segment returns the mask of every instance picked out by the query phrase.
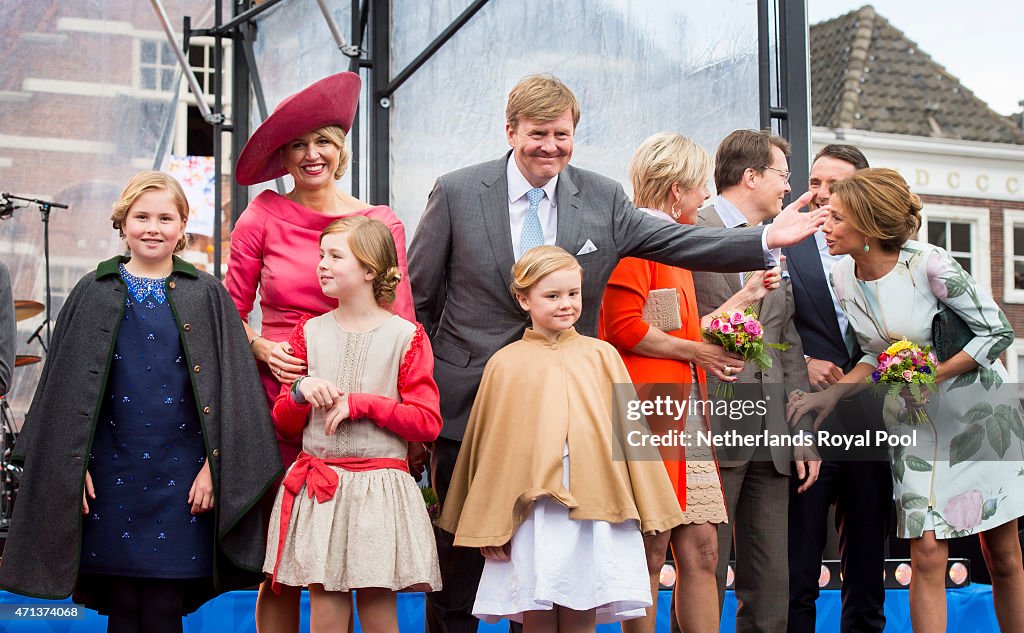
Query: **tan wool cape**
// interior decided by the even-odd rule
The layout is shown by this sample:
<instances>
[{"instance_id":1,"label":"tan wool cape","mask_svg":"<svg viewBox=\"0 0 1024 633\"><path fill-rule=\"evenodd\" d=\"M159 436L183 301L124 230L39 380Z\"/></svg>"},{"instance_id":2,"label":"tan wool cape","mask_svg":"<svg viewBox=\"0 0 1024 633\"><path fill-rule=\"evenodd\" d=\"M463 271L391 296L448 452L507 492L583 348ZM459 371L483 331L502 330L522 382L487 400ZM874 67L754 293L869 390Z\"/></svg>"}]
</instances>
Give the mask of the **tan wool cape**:
<instances>
[{"instance_id":1,"label":"tan wool cape","mask_svg":"<svg viewBox=\"0 0 1024 633\"><path fill-rule=\"evenodd\" d=\"M625 437L629 430L644 429L643 422L627 421L622 410L613 414L613 390L633 389L627 371L614 347L597 339L581 336L573 328L560 333L555 341L528 328L523 339L498 351L486 365L438 525L455 536L455 545L468 547L501 546L509 541L537 498L549 497L568 507L570 520L603 520L612 523L638 519L643 534L666 531L681 523L683 515L657 449L626 450ZM569 491L562 485L564 445L569 442Z\"/></svg>"}]
</instances>

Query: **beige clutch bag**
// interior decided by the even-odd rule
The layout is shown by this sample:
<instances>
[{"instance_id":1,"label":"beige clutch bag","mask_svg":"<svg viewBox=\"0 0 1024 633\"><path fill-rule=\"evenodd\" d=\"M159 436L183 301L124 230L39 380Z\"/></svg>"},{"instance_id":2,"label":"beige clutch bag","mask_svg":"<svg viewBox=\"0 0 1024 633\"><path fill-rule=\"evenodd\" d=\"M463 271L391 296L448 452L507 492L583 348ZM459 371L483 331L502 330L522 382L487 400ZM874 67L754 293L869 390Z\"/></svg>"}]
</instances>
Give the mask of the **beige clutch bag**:
<instances>
[{"instance_id":1,"label":"beige clutch bag","mask_svg":"<svg viewBox=\"0 0 1024 633\"><path fill-rule=\"evenodd\" d=\"M679 298L677 289L673 288L651 290L642 311L642 319L649 324L664 332L679 330L682 326L679 305Z\"/></svg>"}]
</instances>

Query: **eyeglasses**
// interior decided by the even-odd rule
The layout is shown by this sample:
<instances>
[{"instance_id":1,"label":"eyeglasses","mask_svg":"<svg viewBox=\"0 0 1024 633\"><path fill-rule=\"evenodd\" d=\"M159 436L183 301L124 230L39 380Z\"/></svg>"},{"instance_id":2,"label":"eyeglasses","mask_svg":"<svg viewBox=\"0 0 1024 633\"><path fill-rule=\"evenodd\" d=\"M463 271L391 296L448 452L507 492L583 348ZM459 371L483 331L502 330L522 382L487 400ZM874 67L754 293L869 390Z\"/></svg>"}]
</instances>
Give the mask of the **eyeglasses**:
<instances>
[{"instance_id":1,"label":"eyeglasses","mask_svg":"<svg viewBox=\"0 0 1024 633\"><path fill-rule=\"evenodd\" d=\"M784 182L788 183L790 181L791 173L790 171L781 170L770 166L765 166L762 168L774 171L779 173L783 176Z\"/></svg>"}]
</instances>

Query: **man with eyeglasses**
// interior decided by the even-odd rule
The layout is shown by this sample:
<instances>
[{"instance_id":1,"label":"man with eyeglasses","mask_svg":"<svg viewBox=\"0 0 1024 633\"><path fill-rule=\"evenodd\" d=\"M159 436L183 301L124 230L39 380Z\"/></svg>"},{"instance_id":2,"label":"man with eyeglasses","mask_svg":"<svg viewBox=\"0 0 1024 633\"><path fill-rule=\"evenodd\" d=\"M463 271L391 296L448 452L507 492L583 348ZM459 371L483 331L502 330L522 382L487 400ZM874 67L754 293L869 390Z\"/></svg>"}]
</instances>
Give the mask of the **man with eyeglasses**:
<instances>
[{"instance_id":1,"label":"man with eyeglasses","mask_svg":"<svg viewBox=\"0 0 1024 633\"><path fill-rule=\"evenodd\" d=\"M815 482L820 464L813 446L794 446L793 437L801 437L801 445L812 430L811 416L803 417L792 431L785 420L785 402L808 388L807 368L793 318L794 302L788 279L783 274L782 287L772 291L756 304L765 342L790 344L786 351L770 349L772 368L762 370L753 362L746 363L735 384L735 400L762 402L764 415L744 415L741 419L711 415L712 428L718 433L735 431L743 439L776 438L729 449L718 448L719 466L729 522L720 526L718 536L718 576L720 604L723 597L730 550L735 543L735 587L738 604L736 630L740 633L779 633L786 630L788 606L788 534L787 515L791 471L795 466L796 486L802 493ZM789 191L788 141L767 131L737 130L724 139L716 152L714 178L719 194L712 205L698 211L698 225L727 228L753 226L778 216ZM700 315L706 315L723 304L746 284L750 273L692 273ZM812 196L806 193L791 206L803 207ZM717 379L708 375L709 394L717 385ZM774 252L775 260L781 262L780 253Z\"/></svg>"}]
</instances>

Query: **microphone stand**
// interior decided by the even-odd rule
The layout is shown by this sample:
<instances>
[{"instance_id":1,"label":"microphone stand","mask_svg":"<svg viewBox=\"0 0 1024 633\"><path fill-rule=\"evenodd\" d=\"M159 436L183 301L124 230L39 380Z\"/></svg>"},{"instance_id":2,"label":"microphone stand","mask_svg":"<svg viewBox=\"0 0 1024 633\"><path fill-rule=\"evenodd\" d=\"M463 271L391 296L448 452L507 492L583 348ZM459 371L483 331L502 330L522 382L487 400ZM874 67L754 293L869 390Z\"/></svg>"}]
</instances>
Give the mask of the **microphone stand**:
<instances>
[{"instance_id":1,"label":"microphone stand","mask_svg":"<svg viewBox=\"0 0 1024 633\"><path fill-rule=\"evenodd\" d=\"M42 345L45 353L50 342L51 333L51 288L50 265L49 236L49 218L52 208L68 209L68 205L49 201L27 198L8 193L0 194L6 201L17 200L35 204L39 207L42 222L44 226L44 255L46 296L45 309L46 343Z\"/></svg>"},{"instance_id":2,"label":"microphone stand","mask_svg":"<svg viewBox=\"0 0 1024 633\"><path fill-rule=\"evenodd\" d=\"M40 334L43 328L49 325L49 320L47 317L33 332L26 342L26 344L31 344L33 340L38 340L43 350L44 354L48 352L48 345L42 338Z\"/></svg>"}]
</instances>

